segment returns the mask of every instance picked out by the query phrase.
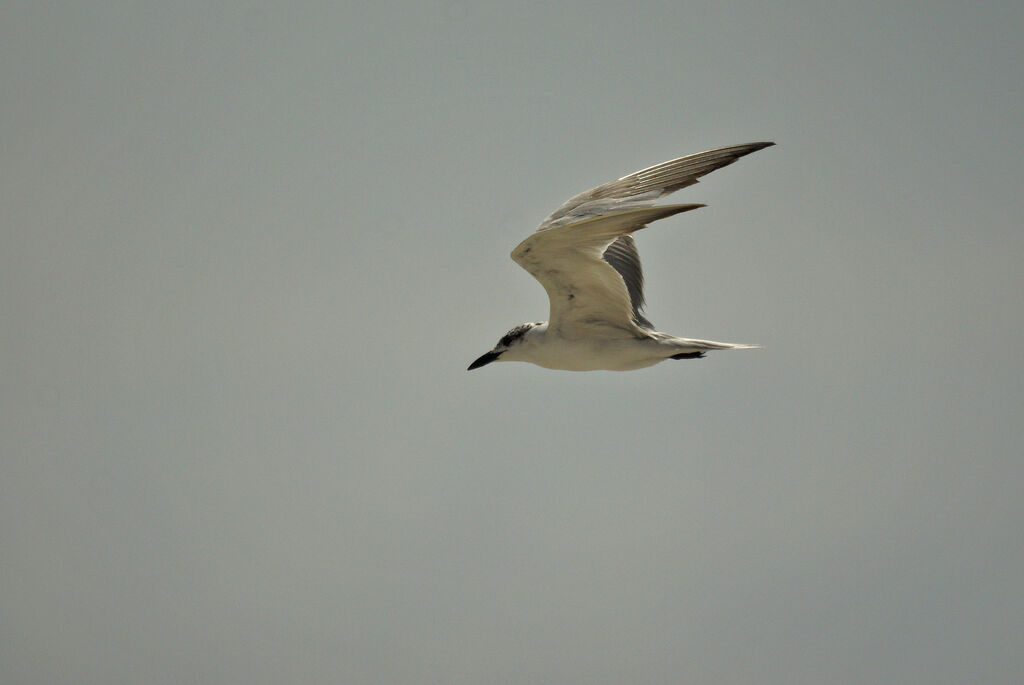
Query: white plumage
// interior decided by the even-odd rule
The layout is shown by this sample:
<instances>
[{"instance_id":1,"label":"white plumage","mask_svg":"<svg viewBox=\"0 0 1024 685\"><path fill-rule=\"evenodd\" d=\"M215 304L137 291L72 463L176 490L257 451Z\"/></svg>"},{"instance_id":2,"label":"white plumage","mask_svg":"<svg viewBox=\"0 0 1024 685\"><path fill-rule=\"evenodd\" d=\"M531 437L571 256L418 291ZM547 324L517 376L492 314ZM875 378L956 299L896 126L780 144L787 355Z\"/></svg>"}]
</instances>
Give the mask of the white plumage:
<instances>
[{"instance_id":1,"label":"white plumage","mask_svg":"<svg viewBox=\"0 0 1024 685\"><path fill-rule=\"evenodd\" d=\"M510 330L491 351L472 362L470 371L494 361L527 361L547 368L571 370L628 370L646 367L667 359L697 358L710 350L753 348L758 346L680 338L656 331L641 311L644 305L642 268L631 234L656 220L704 206L699 204L655 205L658 198L697 182L699 177L774 143L760 142L715 149L655 165L575 196L543 221L537 231L520 243L511 253L512 259L535 277L547 291L550 302L549 322L523 324Z\"/></svg>"}]
</instances>

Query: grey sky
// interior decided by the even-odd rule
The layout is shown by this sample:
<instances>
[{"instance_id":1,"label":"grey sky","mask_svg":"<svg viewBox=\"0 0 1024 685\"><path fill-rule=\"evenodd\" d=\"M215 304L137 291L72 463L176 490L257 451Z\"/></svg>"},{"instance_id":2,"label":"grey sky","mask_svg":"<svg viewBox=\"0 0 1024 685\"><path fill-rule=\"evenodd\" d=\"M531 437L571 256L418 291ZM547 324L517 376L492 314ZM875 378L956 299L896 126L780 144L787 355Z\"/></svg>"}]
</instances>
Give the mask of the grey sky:
<instances>
[{"instance_id":1,"label":"grey sky","mask_svg":"<svg viewBox=\"0 0 1024 685\"><path fill-rule=\"evenodd\" d=\"M1020 683L1024 669L1024 502L1022 154L1024 150L1024 4L964 2L296 3L289 6L231 0L220 3L0 3L0 681L19 684L144 683ZM671 198L710 205L638 233L652 322L675 335L760 343L765 347L621 374L553 372L518 363L463 370L514 324L547 318L545 293L507 254L546 215L574 193L670 157L756 139L778 142Z\"/></svg>"}]
</instances>

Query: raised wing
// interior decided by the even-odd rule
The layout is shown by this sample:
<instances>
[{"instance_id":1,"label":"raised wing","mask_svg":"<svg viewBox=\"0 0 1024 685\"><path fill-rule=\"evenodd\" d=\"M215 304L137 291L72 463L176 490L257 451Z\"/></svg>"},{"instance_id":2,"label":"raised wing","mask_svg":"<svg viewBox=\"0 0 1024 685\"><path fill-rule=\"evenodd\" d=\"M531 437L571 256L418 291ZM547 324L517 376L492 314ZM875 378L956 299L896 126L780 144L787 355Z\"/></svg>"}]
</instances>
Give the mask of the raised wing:
<instances>
[{"instance_id":1,"label":"raised wing","mask_svg":"<svg viewBox=\"0 0 1024 685\"><path fill-rule=\"evenodd\" d=\"M566 202L542 222L537 230L544 230L584 219L630 208L652 206L657 199L682 188L697 183L699 178L713 171L733 163L739 158L775 144L771 142L758 142L718 148L667 161L633 173L579 194Z\"/></svg>"},{"instance_id":2,"label":"raised wing","mask_svg":"<svg viewBox=\"0 0 1024 685\"><path fill-rule=\"evenodd\" d=\"M653 221L704 206L697 204L634 208L590 218L536 232L517 246L511 254L513 260L534 276L546 290L550 301L549 329L569 338L584 337L620 337L624 334L641 336L645 334L634 319L634 307L625 279L603 256L611 244Z\"/></svg>"},{"instance_id":3,"label":"raised wing","mask_svg":"<svg viewBox=\"0 0 1024 685\"><path fill-rule=\"evenodd\" d=\"M580 194L570 199L543 221L537 231L544 231L592 218L632 209L654 206L656 200L670 193L698 182L700 177L734 162L744 156L775 144L771 142L756 142L718 148L671 160L633 173ZM642 314L644 304L642 267L634 241L629 235L623 235L609 244L602 257L621 277L626 287L632 311L632 318L638 325L649 329L654 327Z\"/></svg>"}]
</instances>

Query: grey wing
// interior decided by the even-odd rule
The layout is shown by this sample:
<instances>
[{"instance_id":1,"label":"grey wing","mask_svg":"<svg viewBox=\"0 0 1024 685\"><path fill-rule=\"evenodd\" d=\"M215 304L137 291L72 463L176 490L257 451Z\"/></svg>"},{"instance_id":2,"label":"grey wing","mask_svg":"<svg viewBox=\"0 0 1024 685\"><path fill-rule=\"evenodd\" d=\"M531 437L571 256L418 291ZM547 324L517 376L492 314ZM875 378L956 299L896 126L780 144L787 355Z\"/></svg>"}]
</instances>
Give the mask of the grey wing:
<instances>
[{"instance_id":1,"label":"grey wing","mask_svg":"<svg viewBox=\"0 0 1024 685\"><path fill-rule=\"evenodd\" d=\"M639 255L633 238L628 234L615 240L605 251L601 258L617 271L625 283L630 299L634 321L642 328L653 329L653 324L641 313L645 303L643 291L644 280Z\"/></svg>"},{"instance_id":2,"label":"grey wing","mask_svg":"<svg viewBox=\"0 0 1024 685\"><path fill-rule=\"evenodd\" d=\"M549 331L558 331L567 338L593 337L604 334L613 337L641 334L626 279L603 257L611 244L654 221L704 206L697 204L636 208L607 214L533 233L519 244L511 253L512 259L537 279L546 290L550 302Z\"/></svg>"},{"instance_id":3,"label":"grey wing","mask_svg":"<svg viewBox=\"0 0 1024 685\"><path fill-rule=\"evenodd\" d=\"M543 230L589 217L626 209L653 205L658 198L698 182L699 178L713 171L733 163L739 158L775 144L771 142L757 142L719 148L667 161L633 173L579 194L566 202L542 222L538 230Z\"/></svg>"}]
</instances>

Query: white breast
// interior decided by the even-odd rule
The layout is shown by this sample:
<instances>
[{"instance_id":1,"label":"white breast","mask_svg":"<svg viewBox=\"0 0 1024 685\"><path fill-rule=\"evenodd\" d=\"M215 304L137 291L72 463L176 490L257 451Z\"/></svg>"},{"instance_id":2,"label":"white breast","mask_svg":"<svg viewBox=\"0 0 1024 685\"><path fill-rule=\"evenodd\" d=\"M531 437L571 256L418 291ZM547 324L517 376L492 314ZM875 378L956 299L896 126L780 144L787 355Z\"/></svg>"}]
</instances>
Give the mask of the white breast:
<instances>
[{"instance_id":1,"label":"white breast","mask_svg":"<svg viewBox=\"0 0 1024 685\"><path fill-rule=\"evenodd\" d=\"M522 360L547 368L576 371L605 370L621 371L638 369L653 365L665 359L667 354L656 341L627 338L615 340L595 339L568 340L560 337L549 335L522 350Z\"/></svg>"}]
</instances>

